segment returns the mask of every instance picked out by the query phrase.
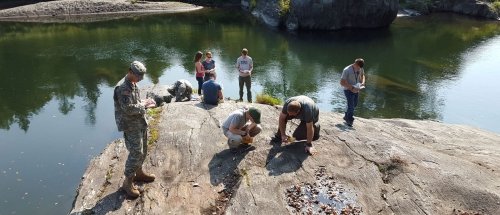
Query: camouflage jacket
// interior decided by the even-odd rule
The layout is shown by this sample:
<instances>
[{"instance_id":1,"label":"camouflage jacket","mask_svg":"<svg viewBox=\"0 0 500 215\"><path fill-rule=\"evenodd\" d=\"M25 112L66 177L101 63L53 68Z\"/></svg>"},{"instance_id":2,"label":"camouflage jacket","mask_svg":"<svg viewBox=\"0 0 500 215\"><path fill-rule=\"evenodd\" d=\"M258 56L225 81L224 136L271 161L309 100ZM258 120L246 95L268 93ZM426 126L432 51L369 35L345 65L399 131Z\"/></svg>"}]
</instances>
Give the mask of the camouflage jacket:
<instances>
[{"instance_id":1,"label":"camouflage jacket","mask_svg":"<svg viewBox=\"0 0 500 215\"><path fill-rule=\"evenodd\" d=\"M168 90L168 92L174 96L175 96L175 101L178 102L185 100L183 99L191 100L191 95L193 90L191 83L188 81L183 79L179 79L181 80L176 81L173 86L171 86Z\"/></svg>"},{"instance_id":2,"label":"camouflage jacket","mask_svg":"<svg viewBox=\"0 0 500 215\"><path fill-rule=\"evenodd\" d=\"M147 121L145 117L146 110L144 105L141 104L139 90L137 86L128 80L126 76L116 84L114 91L114 94L115 120L119 131L123 131L147 128Z\"/></svg>"}]
</instances>

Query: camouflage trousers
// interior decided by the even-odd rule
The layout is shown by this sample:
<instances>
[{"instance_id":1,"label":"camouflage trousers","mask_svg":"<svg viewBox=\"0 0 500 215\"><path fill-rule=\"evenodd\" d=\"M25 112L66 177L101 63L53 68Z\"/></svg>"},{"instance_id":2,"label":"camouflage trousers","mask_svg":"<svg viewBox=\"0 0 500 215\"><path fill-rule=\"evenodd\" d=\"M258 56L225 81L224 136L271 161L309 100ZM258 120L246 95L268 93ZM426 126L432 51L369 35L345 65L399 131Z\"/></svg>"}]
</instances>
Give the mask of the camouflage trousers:
<instances>
[{"instance_id":1,"label":"camouflage trousers","mask_svg":"<svg viewBox=\"0 0 500 215\"><path fill-rule=\"evenodd\" d=\"M124 135L125 143L126 147L129 152L129 154L125 164L125 169L124 173L126 177L130 177L134 176L137 169L141 167L144 161L147 154L147 128L143 129L133 130L128 131L124 131Z\"/></svg>"}]
</instances>

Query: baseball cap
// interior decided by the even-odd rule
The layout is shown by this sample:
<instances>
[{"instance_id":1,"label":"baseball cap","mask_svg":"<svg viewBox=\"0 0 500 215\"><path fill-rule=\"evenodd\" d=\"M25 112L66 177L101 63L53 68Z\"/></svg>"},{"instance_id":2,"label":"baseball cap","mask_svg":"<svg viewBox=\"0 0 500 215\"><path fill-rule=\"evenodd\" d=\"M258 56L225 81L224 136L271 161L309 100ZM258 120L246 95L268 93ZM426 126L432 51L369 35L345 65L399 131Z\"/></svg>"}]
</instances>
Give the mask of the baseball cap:
<instances>
[{"instance_id":1,"label":"baseball cap","mask_svg":"<svg viewBox=\"0 0 500 215\"><path fill-rule=\"evenodd\" d=\"M146 68L143 63L142 63L138 61L134 61L130 64L130 68L135 74L142 75L146 73Z\"/></svg>"},{"instance_id":2,"label":"baseball cap","mask_svg":"<svg viewBox=\"0 0 500 215\"><path fill-rule=\"evenodd\" d=\"M250 107L248 111L250 116L251 116L254 121L256 124L260 124L261 112L261 111L256 108L252 107Z\"/></svg>"}]
</instances>

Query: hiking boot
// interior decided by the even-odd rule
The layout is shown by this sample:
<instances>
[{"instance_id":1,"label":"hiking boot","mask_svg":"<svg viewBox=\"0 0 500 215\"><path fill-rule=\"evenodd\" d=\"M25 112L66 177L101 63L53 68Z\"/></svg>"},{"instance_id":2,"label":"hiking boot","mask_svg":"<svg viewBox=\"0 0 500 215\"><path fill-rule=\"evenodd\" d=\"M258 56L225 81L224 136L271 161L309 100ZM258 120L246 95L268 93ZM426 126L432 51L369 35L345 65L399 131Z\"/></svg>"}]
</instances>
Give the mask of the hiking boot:
<instances>
[{"instance_id":1,"label":"hiking boot","mask_svg":"<svg viewBox=\"0 0 500 215\"><path fill-rule=\"evenodd\" d=\"M148 174L143 171L142 168L138 168L136 172L136 176L134 178L135 181L139 181L146 182L146 183L153 182L155 179L155 175L153 174Z\"/></svg>"},{"instance_id":2,"label":"hiking boot","mask_svg":"<svg viewBox=\"0 0 500 215\"><path fill-rule=\"evenodd\" d=\"M353 127L353 121L346 121L345 124L350 127Z\"/></svg>"},{"instance_id":3,"label":"hiking boot","mask_svg":"<svg viewBox=\"0 0 500 215\"><path fill-rule=\"evenodd\" d=\"M122 188L127 194L128 197L134 199L140 196L140 192L139 191L133 184L134 177L132 176L130 177L126 177L123 183Z\"/></svg>"},{"instance_id":4,"label":"hiking boot","mask_svg":"<svg viewBox=\"0 0 500 215\"><path fill-rule=\"evenodd\" d=\"M237 102L243 102L243 99L241 98L237 100L239 101Z\"/></svg>"}]
</instances>

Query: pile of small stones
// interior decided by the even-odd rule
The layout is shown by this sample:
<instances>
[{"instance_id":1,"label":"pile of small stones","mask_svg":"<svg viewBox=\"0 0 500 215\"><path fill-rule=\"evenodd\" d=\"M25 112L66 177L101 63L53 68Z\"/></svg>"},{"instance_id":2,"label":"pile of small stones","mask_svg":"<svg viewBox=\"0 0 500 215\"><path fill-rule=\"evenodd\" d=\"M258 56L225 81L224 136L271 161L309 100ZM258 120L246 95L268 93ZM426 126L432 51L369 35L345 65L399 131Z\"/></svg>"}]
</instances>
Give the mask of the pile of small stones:
<instances>
[{"instance_id":1,"label":"pile of small stones","mask_svg":"<svg viewBox=\"0 0 500 215\"><path fill-rule=\"evenodd\" d=\"M304 182L300 184L292 186L286 190L285 194L289 209L294 214L321 214L344 215L356 215L361 214L361 207L355 206L352 198L349 198L343 187L335 182L333 176L326 176L326 171L324 167L321 167L315 171L316 182L311 183Z\"/></svg>"}]
</instances>

